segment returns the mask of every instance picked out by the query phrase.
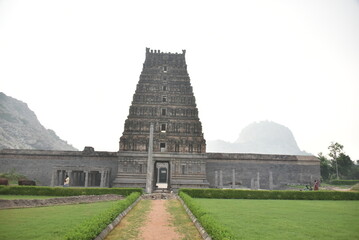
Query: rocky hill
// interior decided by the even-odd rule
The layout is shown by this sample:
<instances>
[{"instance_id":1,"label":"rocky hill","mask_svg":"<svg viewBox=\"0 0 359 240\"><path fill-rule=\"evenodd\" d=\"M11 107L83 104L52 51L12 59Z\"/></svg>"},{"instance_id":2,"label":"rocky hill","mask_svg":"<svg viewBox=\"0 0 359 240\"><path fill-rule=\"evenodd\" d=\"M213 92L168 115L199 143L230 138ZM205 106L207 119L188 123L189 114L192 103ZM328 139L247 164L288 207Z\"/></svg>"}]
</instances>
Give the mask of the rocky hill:
<instances>
[{"instance_id":1,"label":"rocky hill","mask_svg":"<svg viewBox=\"0 0 359 240\"><path fill-rule=\"evenodd\" d=\"M267 121L262 122L256 122L249 125L242 130L240 134L238 139L233 143L220 140L210 141L212 140L207 141L207 151L210 152L247 153L277 154L300 155L311 155L300 150L290 129L282 125L273 122Z\"/></svg>"},{"instance_id":2,"label":"rocky hill","mask_svg":"<svg viewBox=\"0 0 359 240\"><path fill-rule=\"evenodd\" d=\"M28 108L27 104L4 94L5 93L0 92L0 149L8 148L13 149L30 149L53 150L78 150L66 142L60 139L53 130L44 128L38 120L34 112Z\"/></svg>"}]
</instances>

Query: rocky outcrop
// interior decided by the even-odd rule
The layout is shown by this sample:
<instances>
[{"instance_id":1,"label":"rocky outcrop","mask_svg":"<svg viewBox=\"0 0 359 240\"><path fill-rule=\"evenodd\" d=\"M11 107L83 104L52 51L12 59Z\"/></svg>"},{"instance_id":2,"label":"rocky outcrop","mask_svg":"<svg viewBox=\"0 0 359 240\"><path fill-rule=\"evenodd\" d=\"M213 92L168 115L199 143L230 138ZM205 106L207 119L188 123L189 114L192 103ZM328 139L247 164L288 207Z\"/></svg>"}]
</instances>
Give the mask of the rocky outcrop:
<instances>
[{"instance_id":1,"label":"rocky outcrop","mask_svg":"<svg viewBox=\"0 0 359 240\"><path fill-rule=\"evenodd\" d=\"M238 139L233 143L220 140L210 141L212 140L207 141L207 151L210 152L245 153L275 154L298 155L310 155L310 154L300 150L292 133L290 129L280 124L268 121L262 121L253 123L244 128L241 132Z\"/></svg>"},{"instance_id":2,"label":"rocky outcrop","mask_svg":"<svg viewBox=\"0 0 359 240\"><path fill-rule=\"evenodd\" d=\"M67 150L71 151L76 149L65 141L60 139L53 130L47 129L41 125L34 112L29 109L26 103L23 102L8 96L1 92L0 93L0 149L10 148L11 149L30 149L53 150Z\"/></svg>"}]
</instances>

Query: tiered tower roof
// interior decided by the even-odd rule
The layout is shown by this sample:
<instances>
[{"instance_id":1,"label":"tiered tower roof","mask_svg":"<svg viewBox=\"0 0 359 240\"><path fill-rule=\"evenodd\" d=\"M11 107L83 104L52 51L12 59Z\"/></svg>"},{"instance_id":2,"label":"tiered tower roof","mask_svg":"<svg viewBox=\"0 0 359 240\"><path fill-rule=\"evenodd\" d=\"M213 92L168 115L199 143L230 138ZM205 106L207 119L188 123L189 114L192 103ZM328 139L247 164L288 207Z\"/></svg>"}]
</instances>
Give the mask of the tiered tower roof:
<instances>
[{"instance_id":1,"label":"tiered tower roof","mask_svg":"<svg viewBox=\"0 0 359 240\"><path fill-rule=\"evenodd\" d=\"M202 130L202 125L198 116L198 111L189 76L185 59L186 50L182 50L182 53L165 53L158 50L151 50L146 47L146 57L140 77L133 99L125 125L123 134L120 140L120 151L148 151L149 134L150 124L154 123L154 152L179 152L204 153L206 150L206 144Z\"/></svg>"}]
</instances>

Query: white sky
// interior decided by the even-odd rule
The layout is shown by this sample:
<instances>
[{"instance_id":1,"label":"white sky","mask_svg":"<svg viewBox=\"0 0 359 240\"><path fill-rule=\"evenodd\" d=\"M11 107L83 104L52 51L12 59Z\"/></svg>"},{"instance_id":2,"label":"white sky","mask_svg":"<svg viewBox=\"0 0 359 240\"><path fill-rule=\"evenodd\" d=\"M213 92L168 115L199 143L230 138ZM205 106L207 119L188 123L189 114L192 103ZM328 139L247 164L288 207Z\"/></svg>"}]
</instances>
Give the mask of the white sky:
<instances>
[{"instance_id":1,"label":"white sky","mask_svg":"<svg viewBox=\"0 0 359 240\"><path fill-rule=\"evenodd\" d=\"M188 68L206 140L220 139L234 142L243 128L254 121L270 120L285 125L291 129L301 149L311 153L328 152L327 148L333 140L344 145L345 152L354 160L359 159L359 1L342 0L254 1L96 1L58 0L28 1L0 0L0 91L27 103L44 126L54 130L57 134L80 150L85 146L91 146L100 151L117 151L119 141L145 58L145 47L168 52L180 52L185 48Z\"/></svg>"}]
</instances>

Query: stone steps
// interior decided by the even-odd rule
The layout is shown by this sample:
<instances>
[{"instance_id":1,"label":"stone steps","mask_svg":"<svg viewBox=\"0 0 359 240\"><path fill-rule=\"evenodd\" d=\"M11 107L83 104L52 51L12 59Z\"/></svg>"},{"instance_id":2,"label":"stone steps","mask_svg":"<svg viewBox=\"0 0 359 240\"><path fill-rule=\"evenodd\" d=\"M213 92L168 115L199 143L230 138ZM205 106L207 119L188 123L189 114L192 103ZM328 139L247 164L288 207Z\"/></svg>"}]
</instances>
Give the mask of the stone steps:
<instances>
[{"instance_id":1,"label":"stone steps","mask_svg":"<svg viewBox=\"0 0 359 240\"><path fill-rule=\"evenodd\" d=\"M164 200L176 198L176 194L172 193L152 193L150 194L146 194L142 195L142 199L159 200Z\"/></svg>"}]
</instances>

